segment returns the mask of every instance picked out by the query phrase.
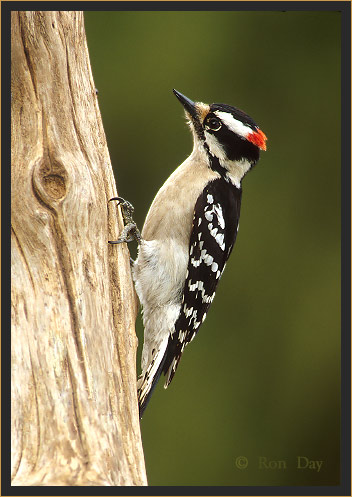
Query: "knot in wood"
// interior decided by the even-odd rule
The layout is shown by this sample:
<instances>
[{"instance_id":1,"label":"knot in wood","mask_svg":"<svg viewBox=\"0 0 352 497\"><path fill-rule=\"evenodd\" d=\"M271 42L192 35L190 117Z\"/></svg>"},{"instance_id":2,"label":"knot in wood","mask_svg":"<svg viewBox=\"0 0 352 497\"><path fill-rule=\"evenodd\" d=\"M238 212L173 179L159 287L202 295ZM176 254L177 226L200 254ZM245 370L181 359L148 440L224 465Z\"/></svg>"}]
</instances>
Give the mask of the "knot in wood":
<instances>
[{"instance_id":1,"label":"knot in wood","mask_svg":"<svg viewBox=\"0 0 352 497\"><path fill-rule=\"evenodd\" d=\"M33 187L36 194L40 199L42 201L49 206L56 202L60 201L66 197L68 189L68 175L66 170L62 163L48 156L47 156L40 159L34 167L33 172Z\"/></svg>"},{"instance_id":2,"label":"knot in wood","mask_svg":"<svg viewBox=\"0 0 352 497\"><path fill-rule=\"evenodd\" d=\"M49 196L56 200L62 199L66 194L66 183L64 177L58 174L49 174L43 177L43 185L46 191Z\"/></svg>"}]
</instances>

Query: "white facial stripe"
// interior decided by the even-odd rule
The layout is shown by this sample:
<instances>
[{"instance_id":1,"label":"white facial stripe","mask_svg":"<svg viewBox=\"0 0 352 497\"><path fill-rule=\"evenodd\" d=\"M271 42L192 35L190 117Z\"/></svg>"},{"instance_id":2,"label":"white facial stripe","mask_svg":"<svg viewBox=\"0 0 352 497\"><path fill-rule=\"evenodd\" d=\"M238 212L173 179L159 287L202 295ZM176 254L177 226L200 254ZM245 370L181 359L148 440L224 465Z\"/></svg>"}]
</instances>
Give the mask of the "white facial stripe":
<instances>
[{"instance_id":1,"label":"white facial stripe","mask_svg":"<svg viewBox=\"0 0 352 497\"><path fill-rule=\"evenodd\" d=\"M206 141L208 145L210 153L214 156L218 158L220 165L228 171L231 182L240 188L240 184L243 177L248 171L250 169L251 165L247 160L243 159L244 160L232 161L228 160L224 149L213 134L206 131L204 133Z\"/></svg>"},{"instance_id":2,"label":"white facial stripe","mask_svg":"<svg viewBox=\"0 0 352 497\"><path fill-rule=\"evenodd\" d=\"M220 111L216 111L214 112L229 129L245 139L252 130L250 127L244 124L240 121L235 119L230 113Z\"/></svg>"},{"instance_id":3,"label":"white facial stripe","mask_svg":"<svg viewBox=\"0 0 352 497\"><path fill-rule=\"evenodd\" d=\"M216 137L212 134L207 131L204 131L205 138L209 148L210 153L214 156L218 158L221 162L225 162L227 159L226 154L224 149L218 141Z\"/></svg>"}]
</instances>

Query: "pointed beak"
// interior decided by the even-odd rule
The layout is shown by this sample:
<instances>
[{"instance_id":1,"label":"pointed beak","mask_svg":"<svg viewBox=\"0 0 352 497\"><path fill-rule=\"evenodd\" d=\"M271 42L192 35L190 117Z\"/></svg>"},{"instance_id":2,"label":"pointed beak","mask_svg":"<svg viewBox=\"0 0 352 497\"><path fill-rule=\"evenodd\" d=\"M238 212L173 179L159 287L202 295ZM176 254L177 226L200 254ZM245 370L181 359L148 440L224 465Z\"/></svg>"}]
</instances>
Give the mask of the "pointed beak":
<instances>
[{"instance_id":1,"label":"pointed beak","mask_svg":"<svg viewBox=\"0 0 352 497\"><path fill-rule=\"evenodd\" d=\"M197 109L195 102L194 102L173 88L173 92L178 99L182 104L187 112L189 113L191 117L198 120L198 116Z\"/></svg>"}]
</instances>

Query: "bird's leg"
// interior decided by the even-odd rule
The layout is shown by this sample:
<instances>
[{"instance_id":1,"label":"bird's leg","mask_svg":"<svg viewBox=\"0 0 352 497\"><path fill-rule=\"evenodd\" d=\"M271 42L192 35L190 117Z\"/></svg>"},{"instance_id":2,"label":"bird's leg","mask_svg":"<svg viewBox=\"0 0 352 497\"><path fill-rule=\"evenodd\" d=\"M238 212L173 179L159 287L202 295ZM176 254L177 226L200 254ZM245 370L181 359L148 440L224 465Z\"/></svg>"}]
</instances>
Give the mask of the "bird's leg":
<instances>
[{"instance_id":1,"label":"bird's leg","mask_svg":"<svg viewBox=\"0 0 352 497\"><path fill-rule=\"evenodd\" d=\"M108 201L118 201L118 203L121 207L124 223L124 228L121 234L117 240L113 241L107 241L111 244L127 243L136 240L139 245L141 242L141 237L140 232L137 226L132 217L133 212L134 208L131 203L127 201L120 197L113 197Z\"/></svg>"}]
</instances>

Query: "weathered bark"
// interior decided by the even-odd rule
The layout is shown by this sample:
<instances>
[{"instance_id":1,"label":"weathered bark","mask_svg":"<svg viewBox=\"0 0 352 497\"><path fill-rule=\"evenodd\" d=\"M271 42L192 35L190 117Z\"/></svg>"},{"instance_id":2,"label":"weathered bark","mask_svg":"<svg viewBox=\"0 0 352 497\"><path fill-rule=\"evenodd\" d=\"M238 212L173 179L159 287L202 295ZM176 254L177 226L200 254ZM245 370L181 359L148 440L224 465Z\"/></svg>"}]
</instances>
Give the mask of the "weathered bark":
<instances>
[{"instance_id":1,"label":"weathered bark","mask_svg":"<svg viewBox=\"0 0 352 497\"><path fill-rule=\"evenodd\" d=\"M115 204L108 206L108 199L117 194L88 57L82 12L14 12L12 16L12 363L12 445L13 485L147 485L137 408L135 358L137 342L134 327L137 304L130 273L129 252L125 246L109 246L106 240L118 237L117 226L122 227L121 215Z\"/></svg>"}]
</instances>

